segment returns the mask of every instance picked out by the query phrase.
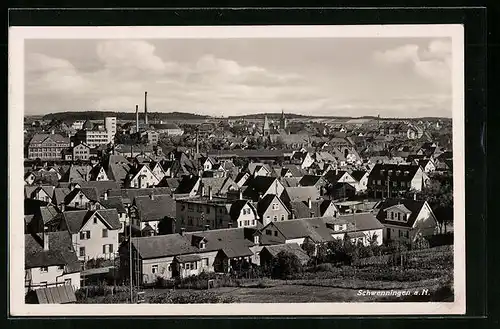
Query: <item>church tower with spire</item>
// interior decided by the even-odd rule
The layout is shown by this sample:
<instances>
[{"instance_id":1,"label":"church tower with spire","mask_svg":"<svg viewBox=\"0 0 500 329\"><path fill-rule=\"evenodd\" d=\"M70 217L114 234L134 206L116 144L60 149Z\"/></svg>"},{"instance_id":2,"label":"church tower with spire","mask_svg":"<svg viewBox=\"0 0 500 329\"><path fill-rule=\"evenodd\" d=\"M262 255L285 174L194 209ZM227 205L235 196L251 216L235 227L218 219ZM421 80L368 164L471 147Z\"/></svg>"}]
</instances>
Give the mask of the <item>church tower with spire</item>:
<instances>
[{"instance_id":1,"label":"church tower with spire","mask_svg":"<svg viewBox=\"0 0 500 329\"><path fill-rule=\"evenodd\" d=\"M269 135L270 131L269 123L268 120L267 115L265 115L264 120L263 131L263 135Z\"/></svg>"}]
</instances>

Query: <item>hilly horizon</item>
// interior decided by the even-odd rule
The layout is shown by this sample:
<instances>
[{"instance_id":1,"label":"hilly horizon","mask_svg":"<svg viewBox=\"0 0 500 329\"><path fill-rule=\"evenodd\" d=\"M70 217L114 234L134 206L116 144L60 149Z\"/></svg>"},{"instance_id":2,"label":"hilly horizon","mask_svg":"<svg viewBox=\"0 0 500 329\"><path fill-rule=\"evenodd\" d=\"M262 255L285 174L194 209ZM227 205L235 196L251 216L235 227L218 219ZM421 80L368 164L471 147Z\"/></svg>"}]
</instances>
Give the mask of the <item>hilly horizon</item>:
<instances>
[{"instance_id":1,"label":"hilly horizon","mask_svg":"<svg viewBox=\"0 0 500 329\"><path fill-rule=\"evenodd\" d=\"M119 120L136 120L135 112L105 111L66 111L62 112L49 113L44 115L25 115L29 118L39 118L42 120L53 120L53 119L65 121L76 120L102 120L108 116L115 116ZM262 119L266 116L270 119L281 118L282 112L271 112L243 115L220 117L206 115L202 115L184 112L172 111L174 112L148 112L148 118L151 120L189 120L212 119ZM307 118L318 119L377 119L377 116L342 116L334 115L330 116L318 115L308 115L289 113L284 113L287 119ZM380 117L381 120L415 120L419 119L436 120L438 119L451 120L451 118L441 117L414 117L410 118L400 117ZM144 112L140 112L139 114L141 121L144 116Z\"/></svg>"}]
</instances>

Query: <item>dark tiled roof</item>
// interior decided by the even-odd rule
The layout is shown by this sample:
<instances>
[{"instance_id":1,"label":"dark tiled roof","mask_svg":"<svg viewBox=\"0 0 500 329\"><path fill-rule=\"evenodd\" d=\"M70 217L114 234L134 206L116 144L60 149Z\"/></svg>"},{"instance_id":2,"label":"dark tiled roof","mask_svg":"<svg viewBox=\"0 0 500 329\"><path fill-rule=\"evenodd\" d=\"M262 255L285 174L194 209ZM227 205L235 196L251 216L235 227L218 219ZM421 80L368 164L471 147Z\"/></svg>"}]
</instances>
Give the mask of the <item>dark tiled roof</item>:
<instances>
[{"instance_id":1,"label":"dark tiled roof","mask_svg":"<svg viewBox=\"0 0 500 329\"><path fill-rule=\"evenodd\" d=\"M369 180L375 179L379 180L386 181L389 176L391 181L411 181L420 167L418 165L390 164L376 164L371 171L369 175ZM388 174L391 169L392 173Z\"/></svg>"},{"instance_id":2,"label":"dark tiled roof","mask_svg":"<svg viewBox=\"0 0 500 329\"><path fill-rule=\"evenodd\" d=\"M71 235L66 231L61 231L59 232L48 232L49 242L49 250L45 251L43 248L43 235L41 234L35 235L25 234L25 268L30 268L47 266L66 265L77 263L78 261L77 257L73 249L72 244Z\"/></svg>"},{"instance_id":3,"label":"dark tiled roof","mask_svg":"<svg viewBox=\"0 0 500 329\"><path fill-rule=\"evenodd\" d=\"M231 220L234 221L240 216L241 210L242 210L244 206L248 204L254 213L257 218L257 213L255 207L247 200L235 200L231 205L229 212Z\"/></svg>"},{"instance_id":4,"label":"dark tiled roof","mask_svg":"<svg viewBox=\"0 0 500 329\"><path fill-rule=\"evenodd\" d=\"M179 178L172 178L164 176L157 186L160 187L167 187L171 189L172 190L174 190L179 186L180 180Z\"/></svg>"},{"instance_id":5,"label":"dark tiled roof","mask_svg":"<svg viewBox=\"0 0 500 329\"><path fill-rule=\"evenodd\" d=\"M195 186L199 179L199 177L197 176L184 176L180 182L179 185L176 190L176 193L181 194L187 194L192 192Z\"/></svg>"},{"instance_id":6,"label":"dark tiled roof","mask_svg":"<svg viewBox=\"0 0 500 329\"><path fill-rule=\"evenodd\" d=\"M364 213L356 213L348 215L344 215L337 217L350 223L348 231L362 231L380 229L384 227L377 219L373 213L368 212Z\"/></svg>"},{"instance_id":7,"label":"dark tiled roof","mask_svg":"<svg viewBox=\"0 0 500 329\"><path fill-rule=\"evenodd\" d=\"M286 199L284 198L288 204L288 202L307 201L310 197L311 199L312 200L316 200L320 198L319 192L317 188L313 186L310 186L306 187L286 187L285 189Z\"/></svg>"},{"instance_id":8,"label":"dark tiled roof","mask_svg":"<svg viewBox=\"0 0 500 329\"><path fill-rule=\"evenodd\" d=\"M107 226L111 229L121 229L121 224L119 220L118 213L116 209L101 209L99 210L89 210L67 211L63 213L63 216L67 226L68 230L72 235L78 233L85 224L95 213L102 218Z\"/></svg>"},{"instance_id":9,"label":"dark tiled roof","mask_svg":"<svg viewBox=\"0 0 500 329\"><path fill-rule=\"evenodd\" d=\"M169 235L164 235L145 237L132 238L132 243L135 248L143 259L147 259L182 255L196 253L200 250L197 248L190 245L189 240L179 234L167 234Z\"/></svg>"},{"instance_id":10,"label":"dark tiled roof","mask_svg":"<svg viewBox=\"0 0 500 329\"><path fill-rule=\"evenodd\" d=\"M351 176L357 181L359 182L367 172L364 170L355 170L351 172Z\"/></svg>"},{"instance_id":11,"label":"dark tiled roof","mask_svg":"<svg viewBox=\"0 0 500 329\"><path fill-rule=\"evenodd\" d=\"M64 202L65 198L70 192L71 191L70 188L64 187L57 187L54 189L54 193L53 202L57 205L58 205Z\"/></svg>"},{"instance_id":12,"label":"dark tiled roof","mask_svg":"<svg viewBox=\"0 0 500 329\"><path fill-rule=\"evenodd\" d=\"M94 188L76 188L65 196L64 203L66 204L70 203L81 191L89 200L94 201L98 201L99 199L97 195L97 190Z\"/></svg>"},{"instance_id":13,"label":"dark tiled roof","mask_svg":"<svg viewBox=\"0 0 500 329\"><path fill-rule=\"evenodd\" d=\"M407 199L387 199L383 201L376 205L375 210L378 210L376 217L380 223L385 224L397 225L407 227L412 227L414 224L417 217L425 203L425 201L419 201ZM386 212L385 210L393 206L397 206L399 204L404 205L411 213L407 221L408 222L401 222L386 220Z\"/></svg>"},{"instance_id":14,"label":"dark tiled roof","mask_svg":"<svg viewBox=\"0 0 500 329\"><path fill-rule=\"evenodd\" d=\"M253 199L254 200L258 200L259 194L265 195L264 194L271 186L273 184L278 181L275 177L260 176L255 177L251 178L247 181L247 187L243 193L244 197Z\"/></svg>"},{"instance_id":15,"label":"dark tiled roof","mask_svg":"<svg viewBox=\"0 0 500 329\"><path fill-rule=\"evenodd\" d=\"M326 183L321 181L325 180L321 177L323 176L311 175L304 175L299 182L300 185L303 186L316 186L316 184L324 185Z\"/></svg>"},{"instance_id":16,"label":"dark tiled roof","mask_svg":"<svg viewBox=\"0 0 500 329\"><path fill-rule=\"evenodd\" d=\"M206 241L206 245L204 251L228 250L238 251L239 250L243 250L254 245L253 240L253 234L256 230L245 228L232 228L230 229L223 229L194 232L189 232L184 234L187 239L191 241L197 237L203 237Z\"/></svg>"},{"instance_id":17,"label":"dark tiled roof","mask_svg":"<svg viewBox=\"0 0 500 329\"><path fill-rule=\"evenodd\" d=\"M115 209L120 213L126 213L127 211L123 203L123 201L122 197L108 197L107 201L102 198L101 197L100 203L104 208L109 209Z\"/></svg>"},{"instance_id":18,"label":"dark tiled roof","mask_svg":"<svg viewBox=\"0 0 500 329\"><path fill-rule=\"evenodd\" d=\"M284 235L285 239L289 239L309 237L311 239L316 242L322 242L331 241L332 239L330 232L322 218L309 218L305 219L300 219L276 222L271 223Z\"/></svg>"},{"instance_id":19,"label":"dark tiled roof","mask_svg":"<svg viewBox=\"0 0 500 329\"><path fill-rule=\"evenodd\" d=\"M261 250L261 255L263 255L264 249L274 258L275 257L282 251L291 253L297 256L299 260L302 263L306 263L308 262L310 258L309 257L303 249L296 243L291 243L287 244L281 244L266 246Z\"/></svg>"},{"instance_id":20,"label":"dark tiled roof","mask_svg":"<svg viewBox=\"0 0 500 329\"><path fill-rule=\"evenodd\" d=\"M79 185L83 188L95 188L97 193L97 197L102 197L106 191L114 189L118 189L120 188L120 184L115 181L109 180L107 181L93 181L79 182Z\"/></svg>"},{"instance_id":21,"label":"dark tiled roof","mask_svg":"<svg viewBox=\"0 0 500 329\"><path fill-rule=\"evenodd\" d=\"M140 189L115 189L108 191L108 197L122 197L122 199L127 199L132 202L136 197L143 196L148 196L152 194L157 195L166 195L171 193L171 188L142 188Z\"/></svg>"},{"instance_id":22,"label":"dark tiled roof","mask_svg":"<svg viewBox=\"0 0 500 329\"><path fill-rule=\"evenodd\" d=\"M172 218L176 218L176 201L169 195L153 195L153 199L149 196L142 196L136 197L134 202L139 214L140 219L144 222L160 220L166 217Z\"/></svg>"}]
</instances>

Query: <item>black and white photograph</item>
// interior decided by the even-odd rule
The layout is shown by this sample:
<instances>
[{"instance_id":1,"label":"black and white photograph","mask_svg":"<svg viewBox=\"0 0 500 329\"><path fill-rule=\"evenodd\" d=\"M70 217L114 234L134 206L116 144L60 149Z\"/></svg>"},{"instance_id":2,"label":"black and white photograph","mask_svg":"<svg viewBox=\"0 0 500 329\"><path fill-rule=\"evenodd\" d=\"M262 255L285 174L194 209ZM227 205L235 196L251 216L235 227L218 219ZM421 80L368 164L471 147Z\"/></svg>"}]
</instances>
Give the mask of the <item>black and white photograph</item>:
<instances>
[{"instance_id":1,"label":"black and white photograph","mask_svg":"<svg viewBox=\"0 0 500 329\"><path fill-rule=\"evenodd\" d=\"M241 315L463 314L465 310L465 271L463 29L460 25L381 25L377 26L119 27L19 27L10 29L9 178L10 303L16 315Z\"/></svg>"}]
</instances>

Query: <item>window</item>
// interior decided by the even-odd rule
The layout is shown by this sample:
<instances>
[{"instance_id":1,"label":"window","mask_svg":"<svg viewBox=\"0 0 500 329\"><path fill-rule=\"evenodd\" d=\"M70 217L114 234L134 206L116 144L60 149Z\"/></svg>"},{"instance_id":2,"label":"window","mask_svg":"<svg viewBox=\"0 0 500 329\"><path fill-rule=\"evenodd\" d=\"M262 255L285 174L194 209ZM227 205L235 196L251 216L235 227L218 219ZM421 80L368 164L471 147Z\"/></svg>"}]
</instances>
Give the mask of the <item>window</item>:
<instances>
[{"instance_id":1,"label":"window","mask_svg":"<svg viewBox=\"0 0 500 329\"><path fill-rule=\"evenodd\" d=\"M97 219L98 218L94 217L93 222L95 224L97 224Z\"/></svg>"},{"instance_id":2,"label":"window","mask_svg":"<svg viewBox=\"0 0 500 329\"><path fill-rule=\"evenodd\" d=\"M47 273L48 271L48 267L40 267L40 272L43 273Z\"/></svg>"},{"instance_id":3,"label":"window","mask_svg":"<svg viewBox=\"0 0 500 329\"><path fill-rule=\"evenodd\" d=\"M252 226L255 226L255 220L252 220Z\"/></svg>"},{"instance_id":4,"label":"window","mask_svg":"<svg viewBox=\"0 0 500 329\"><path fill-rule=\"evenodd\" d=\"M378 180L377 183L377 185L382 185L381 180Z\"/></svg>"},{"instance_id":5,"label":"window","mask_svg":"<svg viewBox=\"0 0 500 329\"><path fill-rule=\"evenodd\" d=\"M276 231L274 231L274 236L278 236L278 232Z\"/></svg>"},{"instance_id":6,"label":"window","mask_svg":"<svg viewBox=\"0 0 500 329\"><path fill-rule=\"evenodd\" d=\"M108 230L106 229L102 229L102 236L103 238L107 238L108 236Z\"/></svg>"},{"instance_id":7,"label":"window","mask_svg":"<svg viewBox=\"0 0 500 329\"><path fill-rule=\"evenodd\" d=\"M167 269L170 273L172 271L172 267L170 263L167 267Z\"/></svg>"},{"instance_id":8,"label":"window","mask_svg":"<svg viewBox=\"0 0 500 329\"><path fill-rule=\"evenodd\" d=\"M391 220L395 219L394 218L394 214L395 213L391 212L390 213Z\"/></svg>"},{"instance_id":9,"label":"window","mask_svg":"<svg viewBox=\"0 0 500 329\"><path fill-rule=\"evenodd\" d=\"M270 230L266 230L266 235L272 235L272 231Z\"/></svg>"},{"instance_id":10,"label":"window","mask_svg":"<svg viewBox=\"0 0 500 329\"><path fill-rule=\"evenodd\" d=\"M200 249L205 249L205 244L206 243L202 242L200 244Z\"/></svg>"},{"instance_id":11,"label":"window","mask_svg":"<svg viewBox=\"0 0 500 329\"><path fill-rule=\"evenodd\" d=\"M195 269L196 271L197 267L197 262L193 262L192 264L191 262L191 269Z\"/></svg>"},{"instance_id":12,"label":"window","mask_svg":"<svg viewBox=\"0 0 500 329\"><path fill-rule=\"evenodd\" d=\"M152 265L152 271L151 269L152 274L154 274L158 272L158 265Z\"/></svg>"},{"instance_id":13,"label":"window","mask_svg":"<svg viewBox=\"0 0 500 329\"><path fill-rule=\"evenodd\" d=\"M283 213L281 216L281 221L284 221L285 220L285 216Z\"/></svg>"},{"instance_id":14,"label":"window","mask_svg":"<svg viewBox=\"0 0 500 329\"><path fill-rule=\"evenodd\" d=\"M65 284L66 285L72 285L72 279L70 278L64 280Z\"/></svg>"},{"instance_id":15,"label":"window","mask_svg":"<svg viewBox=\"0 0 500 329\"><path fill-rule=\"evenodd\" d=\"M185 265L185 269L188 270L190 270L190 266L191 264L190 263L186 263Z\"/></svg>"},{"instance_id":16,"label":"window","mask_svg":"<svg viewBox=\"0 0 500 329\"><path fill-rule=\"evenodd\" d=\"M202 266L207 267L208 267L208 258L203 258L202 261Z\"/></svg>"},{"instance_id":17,"label":"window","mask_svg":"<svg viewBox=\"0 0 500 329\"><path fill-rule=\"evenodd\" d=\"M64 270L64 265L59 265L58 268L58 270Z\"/></svg>"},{"instance_id":18,"label":"window","mask_svg":"<svg viewBox=\"0 0 500 329\"><path fill-rule=\"evenodd\" d=\"M401 220L401 213L396 214L398 215L397 218L398 216L398 221Z\"/></svg>"},{"instance_id":19,"label":"window","mask_svg":"<svg viewBox=\"0 0 500 329\"><path fill-rule=\"evenodd\" d=\"M274 210L279 210L279 204L277 203L273 203L272 208Z\"/></svg>"},{"instance_id":20,"label":"window","mask_svg":"<svg viewBox=\"0 0 500 329\"><path fill-rule=\"evenodd\" d=\"M273 217L273 221L277 221L278 217L279 216L275 215Z\"/></svg>"},{"instance_id":21,"label":"window","mask_svg":"<svg viewBox=\"0 0 500 329\"><path fill-rule=\"evenodd\" d=\"M90 231L81 231L80 234L80 238L81 240L85 240L90 239L91 236Z\"/></svg>"},{"instance_id":22,"label":"window","mask_svg":"<svg viewBox=\"0 0 500 329\"><path fill-rule=\"evenodd\" d=\"M207 214L210 214L210 208L211 207L207 206Z\"/></svg>"},{"instance_id":23,"label":"window","mask_svg":"<svg viewBox=\"0 0 500 329\"><path fill-rule=\"evenodd\" d=\"M406 238L409 238L409 231L406 231L405 234Z\"/></svg>"},{"instance_id":24,"label":"window","mask_svg":"<svg viewBox=\"0 0 500 329\"><path fill-rule=\"evenodd\" d=\"M85 247L80 247L79 252L80 257L85 257Z\"/></svg>"},{"instance_id":25,"label":"window","mask_svg":"<svg viewBox=\"0 0 500 329\"><path fill-rule=\"evenodd\" d=\"M269 222L270 220L270 216L266 216L266 218Z\"/></svg>"}]
</instances>

